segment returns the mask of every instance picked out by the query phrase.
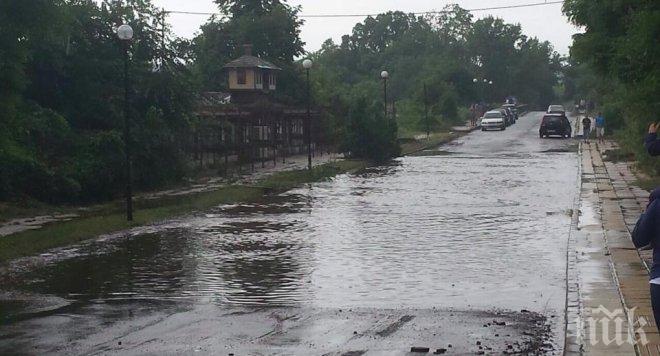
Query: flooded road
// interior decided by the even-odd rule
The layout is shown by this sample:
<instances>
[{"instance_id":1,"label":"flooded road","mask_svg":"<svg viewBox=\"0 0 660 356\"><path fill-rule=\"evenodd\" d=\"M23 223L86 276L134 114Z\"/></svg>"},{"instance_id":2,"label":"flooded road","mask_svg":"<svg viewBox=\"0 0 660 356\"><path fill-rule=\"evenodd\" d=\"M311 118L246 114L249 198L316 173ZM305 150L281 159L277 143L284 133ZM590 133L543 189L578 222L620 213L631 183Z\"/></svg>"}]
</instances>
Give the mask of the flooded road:
<instances>
[{"instance_id":1,"label":"flooded road","mask_svg":"<svg viewBox=\"0 0 660 356\"><path fill-rule=\"evenodd\" d=\"M538 139L539 113L530 113L504 132L474 132L442 147L358 174L339 176L330 181L308 185L254 204L222 206L199 214L56 251L42 257L18 261L2 273L0 353L122 353L307 354L404 354L413 346L449 347L455 353L522 349L526 342L538 347L550 337L555 349L561 345L566 289L566 246L575 196L578 192L578 163L574 140Z\"/></svg>"}]
</instances>

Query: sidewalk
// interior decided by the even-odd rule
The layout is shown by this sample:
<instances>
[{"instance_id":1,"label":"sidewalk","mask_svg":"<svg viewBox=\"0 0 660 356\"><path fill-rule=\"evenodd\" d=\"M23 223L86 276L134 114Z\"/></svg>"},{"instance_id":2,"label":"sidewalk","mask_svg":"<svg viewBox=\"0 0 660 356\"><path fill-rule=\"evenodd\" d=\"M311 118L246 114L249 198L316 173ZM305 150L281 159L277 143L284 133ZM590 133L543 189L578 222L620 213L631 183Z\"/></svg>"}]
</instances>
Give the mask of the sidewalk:
<instances>
[{"instance_id":1,"label":"sidewalk","mask_svg":"<svg viewBox=\"0 0 660 356\"><path fill-rule=\"evenodd\" d=\"M652 257L650 251L639 252L633 245L630 233L647 202L649 193L633 185L636 179L627 162L617 163L603 161L603 155L608 150L617 148L611 141L599 145L593 141L589 144L581 143L580 150L582 174L578 224L569 244L568 266L567 333L567 354L608 355L660 355L660 338L652 314L648 281L648 266Z\"/></svg>"},{"instance_id":2,"label":"sidewalk","mask_svg":"<svg viewBox=\"0 0 660 356\"><path fill-rule=\"evenodd\" d=\"M463 126L453 126L451 130L451 131L455 132L464 133L468 133L476 130L480 128L480 126L478 125L472 126L472 125L471 121L467 120Z\"/></svg>"}]
</instances>

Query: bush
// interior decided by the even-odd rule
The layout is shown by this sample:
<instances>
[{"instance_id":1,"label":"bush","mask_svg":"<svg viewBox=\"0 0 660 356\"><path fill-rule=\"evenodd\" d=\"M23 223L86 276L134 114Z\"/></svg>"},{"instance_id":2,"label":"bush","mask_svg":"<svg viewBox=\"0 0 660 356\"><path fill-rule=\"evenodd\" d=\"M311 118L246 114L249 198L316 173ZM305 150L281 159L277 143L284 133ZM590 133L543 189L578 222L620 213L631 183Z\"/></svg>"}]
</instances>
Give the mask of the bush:
<instances>
[{"instance_id":1,"label":"bush","mask_svg":"<svg viewBox=\"0 0 660 356\"><path fill-rule=\"evenodd\" d=\"M370 159L379 162L384 162L400 154L400 148L397 139L397 125L395 120L387 120L384 118L382 102L370 100L364 95L358 95L350 102L346 130L342 147L342 151L350 157Z\"/></svg>"},{"instance_id":2,"label":"bush","mask_svg":"<svg viewBox=\"0 0 660 356\"><path fill-rule=\"evenodd\" d=\"M57 174L48 169L44 164L38 161L35 157L24 151L18 149L5 147L5 149L0 150L0 166L3 167L0 177L0 199L4 200L19 199L30 197L46 202L52 203L75 200L80 190L79 184L72 179Z\"/></svg>"},{"instance_id":3,"label":"bush","mask_svg":"<svg viewBox=\"0 0 660 356\"><path fill-rule=\"evenodd\" d=\"M111 199L123 193L124 179L124 165L125 159L121 135L114 130L82 136L76 144L75 150L71 159L71 176L83 187L79 198L84 201L99 201Z\"/></svg>"}]
</instances>

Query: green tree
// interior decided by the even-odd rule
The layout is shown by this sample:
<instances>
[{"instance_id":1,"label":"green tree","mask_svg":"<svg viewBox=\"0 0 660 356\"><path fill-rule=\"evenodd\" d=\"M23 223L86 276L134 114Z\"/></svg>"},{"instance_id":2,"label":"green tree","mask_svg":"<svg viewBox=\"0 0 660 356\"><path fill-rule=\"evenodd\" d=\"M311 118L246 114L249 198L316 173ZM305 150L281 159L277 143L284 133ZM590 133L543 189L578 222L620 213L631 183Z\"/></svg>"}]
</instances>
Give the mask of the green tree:
<instances>
[{"instance_id":1,"label":"green tree","mask_svg":"<svg viewBox=\"0 0 660 356\"><path fill-rule=\"evenodd\" d=\"M585 97L592 97L600 103L605 114L608 129L621 128L618 133L624 148L636 154L643 167L656 174L660 173L660 164L645 153L641 141L649 122L657 121L657 113L660 108L660 103L657 99L660 92L660 47L656 44L660 34L660 2L649 0L624 2L613 0L605 0L597 2L582 0L567 0L564 5L564 12L574 24L584 28L584 32L574 36L574 41L571 51L571 69L567 73L573 76L572 80L578 83L576 94Z\"/></svg>"},{"instance_id":2,"label":"green tree","mask_svg":"<svg viewBox=\"0 0 660 356\"><path fill-rule=\"evenodd\" d=\"M112 198L120 194L123 184L124 144L120 134L123 124L123 48L115 33L115 27L124 22L130 23L136 32L131 47L131 72L133 87L131 111L133 130L137 139L133 143L137 188L152 188L180 178L185 161L182 155L182 146L190 121L193 87L190 75L178 52L168 27L162 24L161 12L148 1L130 1L125 5L118 1L105 1L100 4L89 0L33 1L4 1L0 2L0 39L3 43L0 60L0 76L10 84L2 87L0 115L4 115L1 125L7 126L0 134L0 159L3 169L0 178L0 199L29 197L52 202L94 201ZM156 126L150 119L155 117L159 120Z\"/></svg>"}]
</instances>

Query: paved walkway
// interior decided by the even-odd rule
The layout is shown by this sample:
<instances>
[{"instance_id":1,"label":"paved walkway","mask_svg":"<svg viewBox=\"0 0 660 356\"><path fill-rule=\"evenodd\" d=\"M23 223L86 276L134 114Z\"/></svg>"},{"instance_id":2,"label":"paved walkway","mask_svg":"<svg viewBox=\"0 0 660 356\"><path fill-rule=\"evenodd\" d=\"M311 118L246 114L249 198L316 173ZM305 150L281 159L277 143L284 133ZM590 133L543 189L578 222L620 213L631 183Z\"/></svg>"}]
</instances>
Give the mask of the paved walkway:
<instances>
[{"instance_id":1,"label":"paved walkway","mask_svg":"<svg viewBox=\"0 0 660 356\"><path fill-rule=\"evenodd\" d=\"M213 191L231 184L241 184L246 185L253 184L259 180L278 172L305 169L308 164L307 154L287 157L285 163L269 161L262 166L261 162L255 163L253 172L250 165L244 165L242 170L244 173L238 177L227 177L219 176L198 178L189 183L173 189L142 193L137 193L134 198L137 201L158 199L166 197L183 196ZM46 215L14 219L0 223L0 238L25 231L39 229L48 224L72 220L79 217L78 213L55 213ZM337 160L343 159L343 155L333 153L329 154L317 155L312 159L313 167ZM86 212L89 208L81 207L79 211Z\"/></svg>"},{"instance_id":2,"label":"paved walkway","mask_svg":"<svg viewBox=\"0 0 660 356\"><path fill-rule=\"evenodd\" d=\"M648 268L651 257L651 251L639 252L633 245L630 233L648 199L648 192L633 185L636 179L627 162L617 163L603 161L603 157L607 150L617 148L612 142L598 144L593 142L580 144L582 176L579 217L569 250L568 269L567 354L610 355L660 355L660 338L652 314L648 282Z\"/></svg>"}]
</instances>

